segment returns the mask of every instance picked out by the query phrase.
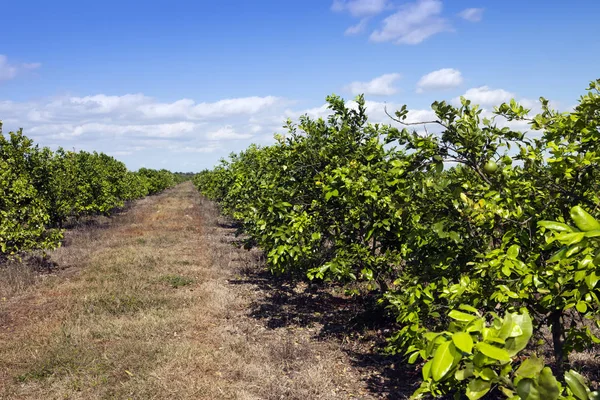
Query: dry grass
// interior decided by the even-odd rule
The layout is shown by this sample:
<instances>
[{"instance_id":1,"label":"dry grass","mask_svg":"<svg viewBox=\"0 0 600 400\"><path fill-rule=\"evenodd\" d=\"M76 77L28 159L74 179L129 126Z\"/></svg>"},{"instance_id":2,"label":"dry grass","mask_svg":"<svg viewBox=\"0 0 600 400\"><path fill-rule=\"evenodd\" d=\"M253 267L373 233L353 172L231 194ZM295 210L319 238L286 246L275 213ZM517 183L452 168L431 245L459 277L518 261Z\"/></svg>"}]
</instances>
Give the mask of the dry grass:
<instances>
[{"instance_id":1,"label":"dry grass","mask_svg":"<svg viewBox=\"0 0 600 400\"><path fill-rule=\"evenodd\" d=\"M260 255L233 247L231 230L223 227L214 205L200 198L189 182L160 195L141 200L127 212L93 226L85 226L69 232L67 244L50 255L58 267L71 267L41 280L35 275L19 274L23 280L0 307L0 399L320 399L377 398L369 390L368 380L362 380L349 354L341 349L337 339L317 338L315 329L294 325L269 326L268 321L254 313L258 306L269 300L262 284L252 278L260 263Z\"/></svg>"}]
</instances>

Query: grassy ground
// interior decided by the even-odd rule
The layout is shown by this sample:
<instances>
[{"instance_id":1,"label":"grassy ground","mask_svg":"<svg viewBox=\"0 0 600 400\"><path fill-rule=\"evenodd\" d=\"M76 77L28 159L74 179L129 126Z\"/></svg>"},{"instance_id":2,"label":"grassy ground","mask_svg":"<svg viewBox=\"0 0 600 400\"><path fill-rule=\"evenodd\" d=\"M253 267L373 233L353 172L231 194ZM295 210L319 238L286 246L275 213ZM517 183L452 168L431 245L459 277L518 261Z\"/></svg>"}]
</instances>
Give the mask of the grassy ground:
<instances>
[{"instance_id":1,"label":"grassy ground","mask_svg":"<svg viewBox=\"0 0 600 400\"><path fill-rule=\"evenodd\" d=\"M398 382L384 373L394 369L357 345L343 345L335 334L319 335L329 328L335 329L335 319L352 317L342 313L327 319L327 299L307 288L280 285L259 273L260 253L241 250L232 245L232 230L220 224L218 213L212 204L200 198L189 182L161 194L141 200L125 213L69 231L65 246L50 255L54 263L65 269L57 273L40 275L11 269L11 280L0 286L0 356L0 399L347 399L398 398L388 381ZM323 301L324 318L319 314L316 319L312 302ZM289 297L294 291L301 292L292 303ZM336 304L334 308L344 310L344 304Z\"/></svg>"}]
</instances>

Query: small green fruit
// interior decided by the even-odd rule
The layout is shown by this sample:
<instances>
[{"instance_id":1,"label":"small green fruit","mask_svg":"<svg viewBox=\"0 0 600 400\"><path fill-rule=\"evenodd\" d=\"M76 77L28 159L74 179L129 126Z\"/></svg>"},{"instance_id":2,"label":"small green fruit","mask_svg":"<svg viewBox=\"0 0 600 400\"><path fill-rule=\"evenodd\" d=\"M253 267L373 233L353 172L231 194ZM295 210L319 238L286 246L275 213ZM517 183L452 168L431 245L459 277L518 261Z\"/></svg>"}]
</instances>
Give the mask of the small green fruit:
<instances>
[{"instance_id":1,"label":"small green fruit","mask_svg":"<svg viewBox=\"0 0 600 400\"><path fill-rule=\"evenodd\" d=\"M492 174L496 172L498 168L498 165L493 160L489 160L484 166L484 171L489 174Z\"/></svg>"}]
</instances>

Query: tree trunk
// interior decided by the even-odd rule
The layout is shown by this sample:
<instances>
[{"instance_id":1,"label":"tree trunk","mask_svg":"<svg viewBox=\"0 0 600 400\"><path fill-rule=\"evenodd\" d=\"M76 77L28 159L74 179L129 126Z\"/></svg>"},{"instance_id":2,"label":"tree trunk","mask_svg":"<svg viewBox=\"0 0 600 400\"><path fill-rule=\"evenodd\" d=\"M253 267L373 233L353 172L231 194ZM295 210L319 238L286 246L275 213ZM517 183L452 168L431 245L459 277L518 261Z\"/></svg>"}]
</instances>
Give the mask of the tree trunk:
<instances>
[{"instance_id":1,"label":"tree trunk","mask_svg":"<svg viewBox=\"0 0 600 400\"><path fill-rule=\"evenodd\" d=\"M550 320L553 343L555 361L556 363L556 368L557 376L562 377L568 365L568 355L564 351L563 333L562 316L562 310L558 310L552 312L550 316Z\"/></svg>"}]
</instances>

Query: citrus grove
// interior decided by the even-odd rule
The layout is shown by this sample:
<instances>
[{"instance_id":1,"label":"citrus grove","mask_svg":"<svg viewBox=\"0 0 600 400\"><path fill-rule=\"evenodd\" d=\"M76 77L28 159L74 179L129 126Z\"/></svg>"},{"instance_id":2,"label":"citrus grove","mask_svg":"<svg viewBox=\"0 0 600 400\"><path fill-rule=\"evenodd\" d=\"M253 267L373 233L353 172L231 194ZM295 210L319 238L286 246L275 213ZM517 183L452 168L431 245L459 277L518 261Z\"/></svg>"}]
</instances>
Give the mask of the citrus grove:
<instances>
[{"instance_id":1,"label":"citrus grove","mask_svg":"<svg viewBox=\"0 0 600 400\"><path fill-rule=\"evenodd\" d=\"M569 355L587 350L599 343L600 222L593 217L600 213L600 80L595 80L570 112L553 111L546 99L540 98L541 112L535 115L514 100L496 107L493 117L485 118L482 109L463 98L459 107L441 101L432 104L436 119L420 124L408 124L406 105L391 116L396 126L368 123L364 98L360 95L352 108L336 95L327 98L331 114L326 120L302 116L297 124L287 121L287 134L276 136L277 143L268 147L253 146L195 177L195 184L204 195L219 202L224 213L241 222L248 245L262 248L273 273L347 285L349 294L374 296L397 321L396 332L389 337L387 350L421 366L423 381L412 397L465 396L472 400L491 395L515 399L600 399L585 377L573 369ZM35 177L11 185L13 192L32 200L26 212L10 218L29 218L47 225L53 215L34 201L48 202L37 195L45 190L35 187ZM515 123L528 127L528 134L510 128ZM109 194L123 199L134 194ZM548 341L549 353L538 343ZM424 131L413 130L411 126L426 127ZM52 240L50 232L41 240ZM123 174L133 180L140 176ZM41 232L31 232L39 240ZM58 159L69 158L57 152Z\"/></svg>"},{"instance_id":2,"label":"citrus grove","mask_svg":"<svg viewBox=\"0 0 600 400\"><path fill-rule=\"evenodd\" d=\"M22 130L3 135L0 122L0 258L14 257L28 251L53 249L59 245L63 235L63 226L69 219L76 219L86 215L109 214L116 209L124 206L125 202L159 192L179 182L182 177L165 170L160 171L143 168L136 172L128 171L125 164L103 153L62 150L52 151L48 148L41 148L23 134Z\"/></svg>"}]
</instances>

